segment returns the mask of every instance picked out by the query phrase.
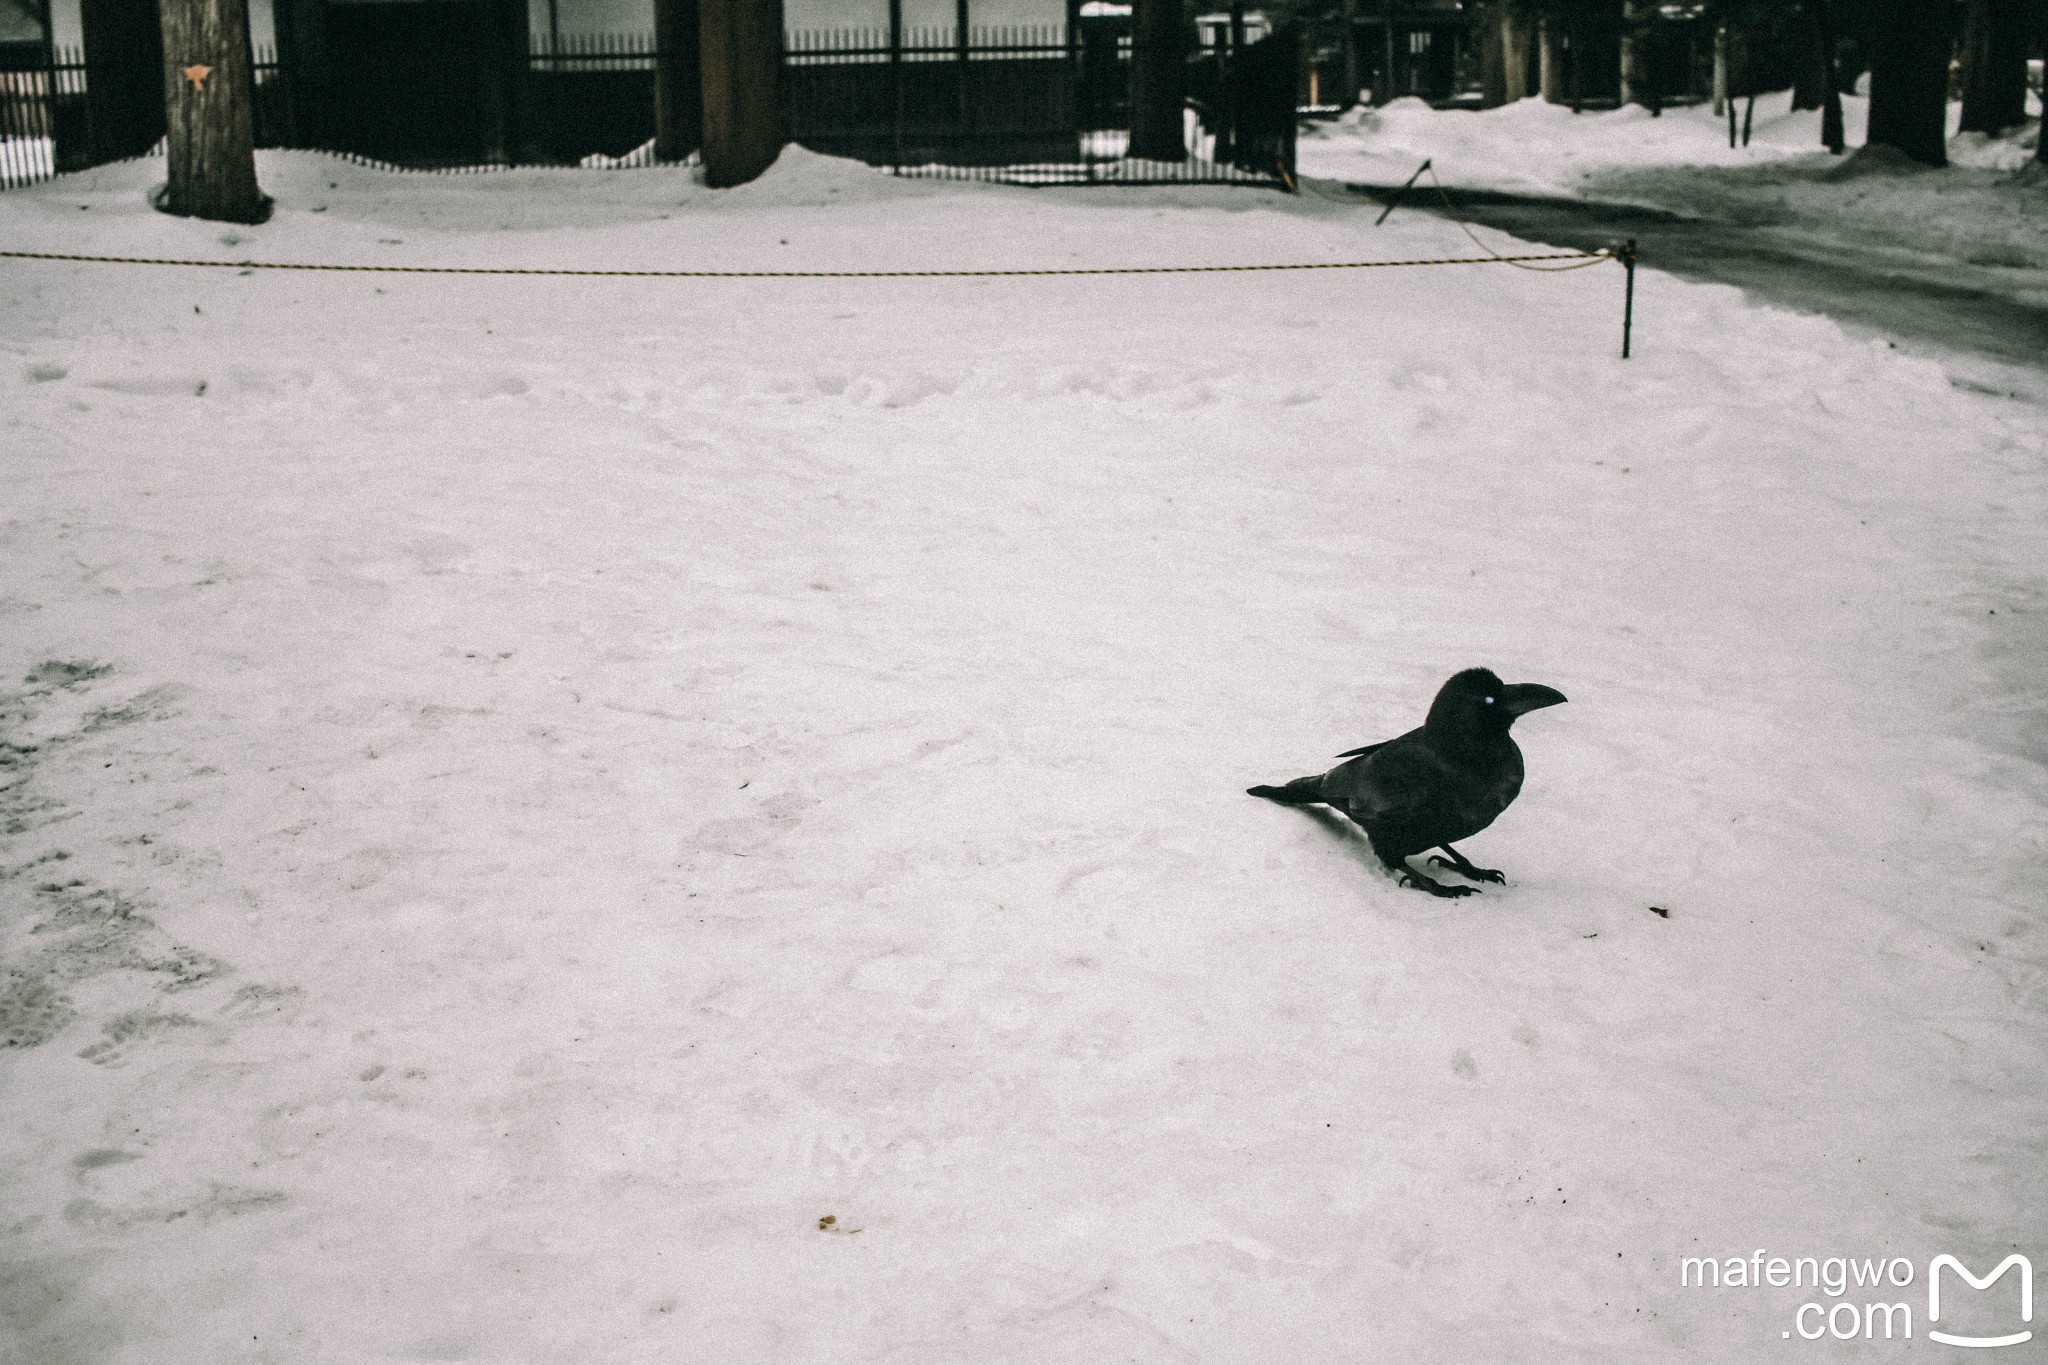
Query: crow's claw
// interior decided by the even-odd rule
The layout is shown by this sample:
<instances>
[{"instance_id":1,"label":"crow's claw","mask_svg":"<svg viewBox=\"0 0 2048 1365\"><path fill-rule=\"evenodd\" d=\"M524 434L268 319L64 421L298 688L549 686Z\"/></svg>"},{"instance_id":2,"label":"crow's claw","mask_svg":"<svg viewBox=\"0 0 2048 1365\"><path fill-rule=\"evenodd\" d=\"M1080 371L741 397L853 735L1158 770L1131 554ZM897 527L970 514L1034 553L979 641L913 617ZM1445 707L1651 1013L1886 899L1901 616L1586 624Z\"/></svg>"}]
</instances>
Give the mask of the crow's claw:
<instances>
[{"instance_id":1,"label":"crow's claw","mask_svg":"<svg viewBox=\"0 0 2048 1365\"><path fill-rule=\"evenodd\" d=\"M1505 874L1498 870L1481 868L1468 864L1462 865L1433 854L1428 861L1433 865L1454 872L1471 880L1505 885Z\"/></svg>"},{"instance_id":2,"label":"crow's claw","mask_svg":"<svg viewBox=\"0 0 2048 1365\"><path fill-rule=\"evenodd\" d=\"M1403 873L1400 879L1401 885L1415 887L1440 898L1455 898L1478 894L1475 887L1445 885L1411 871Z\"/></svg>"}]
</instances>

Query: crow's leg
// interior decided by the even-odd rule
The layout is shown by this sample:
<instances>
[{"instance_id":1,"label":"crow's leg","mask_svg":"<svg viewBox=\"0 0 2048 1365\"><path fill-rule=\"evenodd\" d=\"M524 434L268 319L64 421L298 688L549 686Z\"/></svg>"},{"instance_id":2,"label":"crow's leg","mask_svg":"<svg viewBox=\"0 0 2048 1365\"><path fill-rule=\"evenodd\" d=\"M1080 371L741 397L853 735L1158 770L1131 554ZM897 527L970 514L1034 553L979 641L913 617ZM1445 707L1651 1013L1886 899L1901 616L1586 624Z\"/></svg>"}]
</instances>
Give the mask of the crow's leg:
<instances>
[{"instance_id":1,"label":"crow's leg","mask_svg":"<svg viewBox=\"0 0 2048 1365\"><path fill-rule=\"evenodd\" d=\"M1471 880L1505 884L1505 875L1498 870L1481 868L1474 865L1450 844L1439 845L1443 852L1450 855L1449 860L1432 855L1430 861L1432 865L1449 869Z\"/></svg>"},{"instance_id":2,"label":"crow's leg","mask_svg":"<svg viewBox=\"0 0 2048 1365\"><path fill-rule=\"evenodd\" d=\"M1249 788L1247 793L1285 805L1300 805L1320 803L1324 800L1321 789L1323 775L1319 774L1297 779L1280 786L1263 785Z\"/></svg>"},{"instance_id":3,"label":"crow's leg","mask_svg":"<svg viewBox=\"0 0 2048 1365\"><path fill-rule=\"evenodd\" d=\"M1382 862L1395 876L1401 885L1414 887L1437 897L1454 898L1477 894L1475 887L1446 885L1422 874L1408 865L1405 858L1390 856L1376 848Z\"/></svg>"}]
</instances>

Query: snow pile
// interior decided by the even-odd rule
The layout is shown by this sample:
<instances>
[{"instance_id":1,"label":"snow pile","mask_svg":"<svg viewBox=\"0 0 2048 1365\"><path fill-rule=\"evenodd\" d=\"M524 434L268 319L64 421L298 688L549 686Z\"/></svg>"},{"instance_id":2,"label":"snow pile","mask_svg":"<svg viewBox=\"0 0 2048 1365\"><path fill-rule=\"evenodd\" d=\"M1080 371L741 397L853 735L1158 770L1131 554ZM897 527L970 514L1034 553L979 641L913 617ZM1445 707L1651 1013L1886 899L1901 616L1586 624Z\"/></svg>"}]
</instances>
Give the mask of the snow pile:
<instances>
[{"instance_id":1,"label":"snow pile","mask_svg":"<svg viewBox=\"0 0 2048 1365\"><path fill-rule=\"evenodd\" d=\"M1678 165L1749 166L1812 152L1820 147L1818 111L1791 112L1789 91L1758 97L1748 146L1729 147L1727 122L1706 105L1672 107L1655 116L1643 106L1579 113L1534 97L1487 111L1439 110L1412 96L1375 108L1357 108L1335 121L1305 130L1298 143L1298 164L1303 175L1365 183L1400 183L1424 157L1433 158L1448 184L1564 194L1578 192L1586 181L1619 169ZM1861 143L1868 100L1844 95L1844 120L1850 145Z\"/></svg>"},{"instance_id":2,"label":"snow pile","mask_svg":"<svg viewBox=\"0 0 2048 1365\"><path fill-rule=\"evenodd\" d=\"M1955 391L1935 366L1645 270L1634 361L1618 361L1619 270L1534 275L1504 267L1051 279L645 281L219 271L5 262L6 505L0 547L0 951L5 951L0 1359L55 1362L972 1362L1741 1359L1776 1344L1806 1292L1679 1290L1679 1255L1965 1256L2039 1246L2042 1019L2044 440L2037 412ZM713 194L680 170L402 176L299 153L261 158L278 216L247 230L150 214L144 164L0 196L0 236L16 249L350 263L830 269L1272 263L1469 254L1453 224L1324 200L1204 188L1062 192L904 182L793 150L757 185ZM1241 794L1412 725L1447 673L1480 662L1572 697L1523 725L1531 779L1519 804L1467 850L1511 882L1459 903L1396 888L1343 828Z\"/></svg>"},{"instance_id":3,"label":"snow pile","mask_svg":"<svg viewBox=\"0 0 2048 1365\"><path fill-rule=\"evenodd\" d=\"M1704 167L1763 169L1775 163L1823 158L1820 110L1793 111L1790 91L1780 91L1735 101L1738 125L1747 118L1751 129L1747 144L1730 147L1728 121L1705 104L1671 107L1656 116L1640 105L1580 113L1533 97L1488 111L1440 110L1413 96L1376 108L1358 108L1331 122L1305 125L1298 147L1299 170L1306 176L1371 184L1398 184L1425 158L1433 158L1446 182L1468 187L1569 195L1595 192L1602 183L1623 172ZM2029 125L2001 140L1978 134L1957 135L1961 105L1949 108L1952 159L1959 165L2006 171L2018 169L2037 138L2040 100L2028 94ZM1842 96L1846 144L1853 148L1864 143L1869 99L1859 95Z\"/></svg>"},{"instance_id":4,"label":"snow pile","mask_svg":"<svg viewBox=\"0 0 2048 1365\"><path fill-rule=\"evenodd\" d=\"M1726 123L1704 106L1670 109L1657 119L1639 107L1578 115L1533 99L1489 111L1438 111L1415 99L1354 113L1301 139L1299 157L1304 176L1383 186L1400 184L1428 157L1445 186L1460 189L1570 197L1641 206L1753 228L1777 249L1825 254L1847 247L1884 256L1900 273L1946 285L1988 292L2048 296L2048 183L2010 173L2026 164L2038 137L2039 120L1998 140L1972 134L1951 138L1952 166L1937 173L1882 148L1861 148L1868 100L1850 95L1843 99L1849 155L1835 158L1819 148L1819 112L1791 110L1789 91L1758 97L1749 147L1728 148ZM1410 203L1432 207L1435 197L1426 180ZM1950 106L1951 129L1960 118L1960 105Z\"/></svg>"},{"instance_id":5,"label":"snow pile","mask_svg":"<svg viewBox=\"0 0 2048 1365\"><path fill-rule=\"evenodd\" d=\"M1952 164L1979 169L2009 172L2023 171L2036 159L2040 132L2039 118L1996 137L1976 131L1961 133L1951 138L1948 145L1948 154Z\"/></svg>"}]
</instances>

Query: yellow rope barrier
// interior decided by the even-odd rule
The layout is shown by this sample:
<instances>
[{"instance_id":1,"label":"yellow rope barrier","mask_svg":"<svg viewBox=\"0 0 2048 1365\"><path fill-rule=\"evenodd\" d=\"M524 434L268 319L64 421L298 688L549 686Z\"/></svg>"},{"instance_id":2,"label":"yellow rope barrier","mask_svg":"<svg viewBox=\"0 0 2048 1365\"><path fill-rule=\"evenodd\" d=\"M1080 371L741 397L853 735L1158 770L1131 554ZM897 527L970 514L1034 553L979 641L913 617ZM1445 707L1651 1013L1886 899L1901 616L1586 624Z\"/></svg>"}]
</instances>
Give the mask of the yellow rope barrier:
<instances>
[{"instance_id":1,"label":"yellow rope barrier","mask_svg":"<svg viewBox=\"0 0 2048 1365\"><path fill-rule=\"evenodd\" d=\"M1479 257L1405 260L1190 266L1074 267L1062 268L866 271L746 271L600 269L379 265L129 257L0 249L0 258L65 262L193 267L245 270L287 270L350 273L430 274L602 278L767 279L852 279L995 278L1233 273L1383 268L1502 263L1540 270L1576 269L1615 258L1610 250L1504 256L1479 243L1489 254ZM1577 264L1551 267L1529 266L1521 263L1565 259Z\"/></svg>"}]
</instances>

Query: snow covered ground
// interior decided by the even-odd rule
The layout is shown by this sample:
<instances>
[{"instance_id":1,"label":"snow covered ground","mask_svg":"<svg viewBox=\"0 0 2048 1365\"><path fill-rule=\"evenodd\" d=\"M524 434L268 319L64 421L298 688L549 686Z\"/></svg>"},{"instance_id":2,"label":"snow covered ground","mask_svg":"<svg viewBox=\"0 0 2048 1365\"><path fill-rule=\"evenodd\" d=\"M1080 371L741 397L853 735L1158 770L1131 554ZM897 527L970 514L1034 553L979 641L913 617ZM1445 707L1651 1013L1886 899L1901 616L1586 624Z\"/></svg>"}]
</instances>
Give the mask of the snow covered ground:
<instances>
[{"instance_id":1,"label":"snow covered ground","mask_svg":"<svg viewBox=\"0 0 2048 1365\"><path fill-rule=\"evenodd\" d=\"M2048 179L2013 174L2030 163L2039 133L2039 100L2029 96L2030 123L2000 140L1973 133L1950 138L1950 167L1936 171L1884 153L1861 154L1868 100L1847 95L1842 102L1849 156L1833 157L1821 148L1819 111L1792 111L1789 91L1757 97L1750 145L1729 148L1726 122L1705 105L1669 109L1657 118L1640 106L1578 115L1535 98L1484 112L1434 110L1417 98L1354 112L1303 135L1298 158L1304 176L1375 185L1400 184L1428 157L1447 186L1636 204L1741 225L1783 247L1824 256L1852 250L1907 275L1955 286L2048 301ZM1426 180L1413 203L1435 203ZM1960 122L1960 104L1950 107L1950 130Z\"/></svg>"},{"instance_id":2,"label":"snow covered ground","mask_svg":"<svg viewBox=\"0 0 2048 1365\"><path fill-rule=\"evenodd\" d=\"M0 852L0 1359L56 1364L488 1362L1728 1361L1821 1350L1786 1334L1813 1288L1680 1289L1680 1256L2044 1258L2043 1074L2048 482L2040 410L1956 391L1936 367L1719 289L1642 273L1634 360L1617 359L1621 271L1410 270L1037 279L633 281L213 271L4 260ZM715 194L668 170L390 175L303 153L260 158L277 217L241 230L151 214L148 161L0 195L0 238L10 249L367 263L738 269L949 268L1356 260L1469 254L1454 224L1323 199L1215 189L1057 191L903 182L792 150L763 182ZM1520 802L1467 850L1511 882L1456 903L1397 888L1341 826L1242 795L1413 725L1445 675L1478 662L1572 698L1520 727L1531 776Z\"/></svg>"}]
</instances>

